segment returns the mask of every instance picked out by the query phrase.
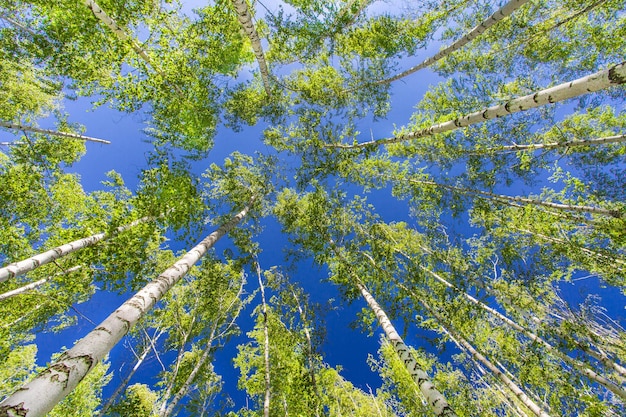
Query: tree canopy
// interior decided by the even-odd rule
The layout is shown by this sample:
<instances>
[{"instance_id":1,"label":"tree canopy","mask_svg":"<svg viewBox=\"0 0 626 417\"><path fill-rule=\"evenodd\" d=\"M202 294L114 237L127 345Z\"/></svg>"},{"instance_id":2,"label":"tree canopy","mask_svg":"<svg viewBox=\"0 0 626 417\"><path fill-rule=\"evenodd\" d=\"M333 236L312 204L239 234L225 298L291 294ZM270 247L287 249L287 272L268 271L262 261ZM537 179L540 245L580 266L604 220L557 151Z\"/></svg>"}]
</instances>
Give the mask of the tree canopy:
<instances>
[{"instance_id":1,"label":"tree canopy","mask_svg":"<svg viewBox=\"0 0 626 417\"><path fill-rule=\"evenodd\" d=\"M515 416L621 416L626 414L626 106L626 4L624 0L397 1L365 0L49 1L0 0L0 323L0 416L80 415L117 416ZM104 149L122 141L149 146L140 166L118 166ZM96 131L89 126L110 114L133 121L136 132ZM88 153L119 169L96 173L102 183L90 184L80 175L96 170L80 162ZM74 101L90 103L90 116L68 111ZM92 321L83 308L101 313L103 322Z\"/></svg>"}]
</instances>

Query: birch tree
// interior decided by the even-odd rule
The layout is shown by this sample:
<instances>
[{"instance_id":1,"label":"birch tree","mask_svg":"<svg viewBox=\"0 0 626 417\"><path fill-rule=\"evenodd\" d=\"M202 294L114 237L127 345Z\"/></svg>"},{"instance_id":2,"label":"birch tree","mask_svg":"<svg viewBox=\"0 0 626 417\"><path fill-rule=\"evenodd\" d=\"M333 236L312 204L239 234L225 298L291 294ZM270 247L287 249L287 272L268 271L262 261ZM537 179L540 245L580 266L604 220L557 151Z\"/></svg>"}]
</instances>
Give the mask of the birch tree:
<instances>
[{"instance_id":1,"label":"birch tree","mask_svg":"<svg viewBox=\"0 0 626 417\"><path fill-rule=\"evenodd\" d=\"M250 207L246 207L229 221L212 233L154 281L147 285L132 298L125 303L82 340L76 343L74 347L63 354L58 361L26 385L27 389L18 391L0 403L0 410L21 410L32 415L43 415L77 386L84 377L130 329L177 281L212 247L215 242L239 223L247 213Z\"/></svg>"},{"instance_id":2,"label":"birch tree","mask_svg":"<svg viewBox=\"0 0 626 417\"><path fill-rule=\"evenodd\" d=\"M487 120L506 116L506 115L569 99L584 94L601 90L624 83L626 72L625 65L621 62L607 70L603 70L587 76L528 95L511 100L503 104L490 107L486 109L465 115L461 117L415 131L399 134L391 138L358 143L353 145L330 143L323 146L334 148L345 149L376 148L385 145L407 141L450 131L483 122Z\"/></svg>"},{"instance_id":3,"label":"birch tree","mask_svg":"<svg viewBox=\"0 0 626 417\"><path fill-rule=\"evenodd\" d=\"M375 82L378 84L387 84L405 77L429 66L451 54L465 45L497 23L511 14L528 2L528 0L511 0L470 31L461 38L452 44L444 48L433 56L428 58L418 65L412 67L392 77Z\"/></svg>"},{"instance_id":4,"label":"birch tree","mask_svg":"<svg viewBox=\"0 0 626 417\"><path fill-rule=\"evenodd\" d=\"M94 245L107 237L106 233L99 233L94 235L65 244L32 257L6 266L0 269L0 282L5 281L13 277L26 273L55 260L84 248ZM144 218L133 221L127 225L116 228L116 232L123 232L135 226L152 219L148 218Z\"/></svg>"},{"instance_id":5,"label":"birch tree","mask_svg":"<svg viewBox=\"0 0 626 417\"><path fill-rule=\"evenodd\" d=\"M252 20L252 16L247 5L246 0L233 0L232 3L243 31L250 40L260 71L265 91L268 97L272 96L271 91L270 74L260 38Z\"/></svg>"},{"instance_id":6,"label":"birch tree","mask_svg":"<svg viewBox=\"0 0 626 417\"><path fill-rule=\"evenodd\" d=\"M37 133L62 137L76 139L93 142L105 144L110 144L110 141L68 132L61 132L48 129L43 129L35 127L16 124L12 123L2 122L0 120L0 126L4 127L4 128Z\"/></svg>"}]
</instances>

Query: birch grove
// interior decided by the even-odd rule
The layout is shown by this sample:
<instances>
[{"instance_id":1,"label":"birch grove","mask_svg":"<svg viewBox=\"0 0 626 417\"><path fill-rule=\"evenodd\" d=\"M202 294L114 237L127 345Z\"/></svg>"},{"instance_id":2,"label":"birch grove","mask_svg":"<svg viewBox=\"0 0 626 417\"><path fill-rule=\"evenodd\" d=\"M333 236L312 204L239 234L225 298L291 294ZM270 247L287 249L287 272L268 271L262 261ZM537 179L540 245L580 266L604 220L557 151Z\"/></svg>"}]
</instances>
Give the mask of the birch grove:
<instances>
[{"instance_id":1,"label":"birch grove","mask_svg":"<svg viewBox=\"0 0 626 417\"><path fill-rule=\"evenodd\" d=\"M115 345L168 290L179 281L196 262L221 238L240 222L250 210L247 206L230 220L208 236L173 265L122 305L89 334L79 341L58 360L21 389L0 403L0 410L6 413L25 413L29 416L43 416L58 402L72 391L91 369L98 364Z\"/></svg>"},{"instance_id":2,"label":"birch grove","mask_svg":"<svg viewBox=\"0 0 626 417\"><path fill-rule=\"evenodd\" d=\"M0 222L0 417L89 415L132 416L309 416L394 417L419 415L501 417L568 415L616 417L626 415L626 323L622 314L626 299L626 147L624 0L502 0L498 3L446 0L377 2L369 0L219 0L212 2L117 0L0 1L0 135ZM66 121L75 120L101 138L84 135ZM86 141L112 146L87 147Z\"/></svg>"}]
</instances>

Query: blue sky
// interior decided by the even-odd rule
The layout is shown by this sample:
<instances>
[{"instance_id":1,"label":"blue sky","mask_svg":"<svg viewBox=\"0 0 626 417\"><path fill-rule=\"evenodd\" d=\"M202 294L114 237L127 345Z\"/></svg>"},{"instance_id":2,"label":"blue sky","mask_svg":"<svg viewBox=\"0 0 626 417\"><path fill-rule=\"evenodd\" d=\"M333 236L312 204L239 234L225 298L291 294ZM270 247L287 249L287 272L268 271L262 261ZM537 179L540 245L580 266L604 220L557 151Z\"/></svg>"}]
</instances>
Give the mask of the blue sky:
<instances>
[{"instance_id":1,"label":"blue sky","mask_svg":"<svg viewBox=\"0 0 626 417\"><path fill-rule=\"evenodd\" d=\"M135 189L140 170L146 167L146 155L152 148L142 130L145 126L143 116L122 114L105 107L91 110L91 99L82 98L64 103L64 110L70 114L69 121L82 123L86 128L86 134L110 140L112 145L87 144L87 154L70 171L80 174L84 188L89 191L99 189L107 171L114 170L122 174L129 188ZM326 360L333 366L340 365L346 378L363 389L380 386L378 376L372 372L366 362L368 354L375 354L379 344L380 329L371 337L349 328L349 324L356 318L356 312L366 305L360 300L349 307L337 300L338 309L330 312L326 318L327 340L323 347ZM393 84L392 107L386 120L376 122L366 121L359 126L363 139L388 137L395 127L409 123L413 108L429 85L438 81L431 71L426 70ZM222 127L208 158L194 163L194 172L201 173L212 163L220 164L227 155L234 151L251 154L255 151L268 152L261 140L262 125L236 133ZM567 300L583 300L588 293L600 293L609 314L624 323L624 298L610 289L601 288L595 277L560 285ZM240 321L242 335L232 340L228 346L216 355L215 369L224 378L226 391L232 394L239 407L246 403L241 394L234 394L238 373L232 366L231 360L236 352L235 345L247 341L245 332L251 330L252 319L248 318L255 304L242 313ZM335 287L321 281L327 278L327 271L305 263L293 276L318 302L333 298L341 300ZM42 365L62 346L70 347L72 343L95 327L80 317L77 325L59 335L40 335L37 340L40 347L39 361ZM264 269L284 263L281 248L288 245L286 238L280 234L280 226L270 219L258 240L263 251L260 262ZM368 197L385 221L406 221L414 225L407 207L391 197L386 190L372 192ZM99 292L90 301L76 307L96 324L102 320L128 297ZM121 359L131 358L121 342L111 353L112 370L116 376L105 391L105 398L117 385ZM146 381L146 375L159 368L154 361L139 372L131 383ZM420 51L419 56L406 63L406 68L420 61L439 47L433 42L427 51ZM406 341L416 347L423 346L423 341L412 326ZM376 2L370 8L371 12L390 7L388 3ZM248 293L256 288L256 281L250 273ZM264 0L263 5L274 11L276 2ZM228 241L217 244L217 254L227 247ZM186 2L190 9L205 2ZM172 249L184 249L175 242L169 242ZM3 133L1 140L9 136Z\"/></svg>"}]
</instances>

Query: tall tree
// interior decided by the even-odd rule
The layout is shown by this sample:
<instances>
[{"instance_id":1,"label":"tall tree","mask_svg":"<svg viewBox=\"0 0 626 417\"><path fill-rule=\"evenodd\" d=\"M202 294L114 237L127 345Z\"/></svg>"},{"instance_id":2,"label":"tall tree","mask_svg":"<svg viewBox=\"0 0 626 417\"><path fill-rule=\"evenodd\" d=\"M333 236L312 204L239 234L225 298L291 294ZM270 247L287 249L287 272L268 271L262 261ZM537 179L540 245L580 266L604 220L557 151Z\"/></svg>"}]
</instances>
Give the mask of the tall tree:
<instances>
[{"instance_id":1,"label":"tall tree","mask_svg":"<svg viewBox=\"0 0 626 417\"><path fill-rule=\"evenodd\" d=\"M398 134L392 138L375 140L350 145L333 143L328 143L323 146L344 149L375 148L379 146L412 140L441 133L484 122L486 120L502 117L510 114L569 99L584 94L601 90L617 85L623 84L626 76L626 64L620 63L607 70L603 70L593 74L531 94L511 100L503 104L490 107L486 109L468 114L448 121L420 129L416 131Z\"/></svg>"},{"instance_id":2,"label":"tall tree","mask_svg":"<svg viewBox=\"0 0 626 417\"><path fill-rule=\"evenodd\" d=\"M120 307L87 336L76 343L74 347L63 354L58 361L26 385L28 389L18 391L0 403L0 410L15 410L33 415L43 415L77 386L84 377L130 329L168 290L182 278L185 274L213 245L216 241L227 233L243 219L250 208L246 207L229 221L212 233L172 266Z\"/></svg>"}]
</instances>

